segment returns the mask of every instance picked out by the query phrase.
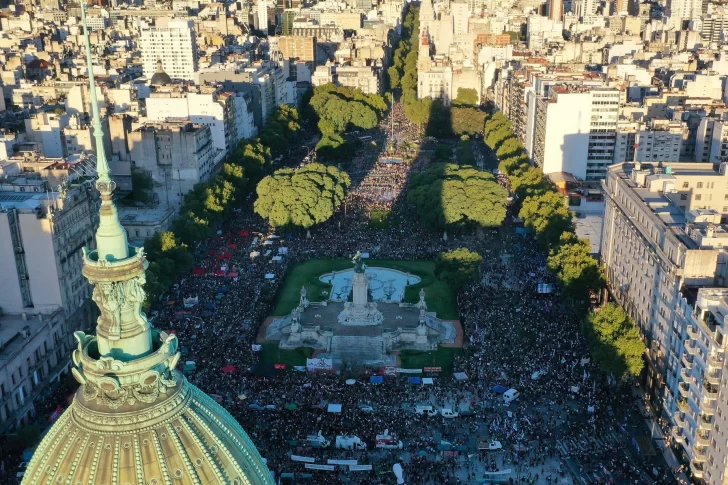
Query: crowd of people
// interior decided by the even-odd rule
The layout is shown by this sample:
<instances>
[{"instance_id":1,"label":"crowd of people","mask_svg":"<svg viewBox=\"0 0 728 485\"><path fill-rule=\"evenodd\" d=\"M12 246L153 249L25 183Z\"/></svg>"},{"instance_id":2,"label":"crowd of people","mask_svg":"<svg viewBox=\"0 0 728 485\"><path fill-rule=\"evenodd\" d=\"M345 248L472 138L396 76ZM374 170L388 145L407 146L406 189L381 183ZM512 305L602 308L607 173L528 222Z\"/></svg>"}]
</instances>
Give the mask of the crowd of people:
<instances>
[{"instance_id":1,"label":"crowd of people","mask_svg":"<svg viewBox=\"0 0 728 485\"><path fill-rule=\"evenodd\" d=\"M609 450L558 446L558 442L580 443L583 436L616 429L613 413L615 390L592 364L573 310L555 293L537 293L538 283L552 283L543 254L532 239L505 228L445 240L422 226L406 203L405 191L412 164L374 163L363 177L352 177L355 183L345 205L326 223L309 233L271 235L268 225L253 213L250 200L222 226L217 236L198 245L195 268L175 285L151 313L155 327L178 334L187 379L220 402L243 426L277 478L283 473L310 474L314 484L393 484L392 465L402 463L406 483L426 485L472 483L489 473L509 478L510 483L574 483L568 471L590 477L597 483L653 483L625 434L614 433ZM255 343L261 325L268 316L289 271L298 263L313 258L349 258L358 250L369 252L374 266L377 259L434 259L440 252L464 246L483 255L482 273L457 297L464 337L462 353L455 357L453 370L466 376L434 375L434 386L410 385L406 375L385 376L382 384L371 384L368 377L379 369L365 369L356 375L273 370L263 361L263 349ZM365 452L313 448L304 438L320 433L333 443L337 435L356 435L369 445ZM320 464L328 458L357 460L358 464L372 464L372 471L349 471L347 467L331 471L312 471L290 455L314 456ZM364 214L385 204L394 223L384 227L373 226ZM416 414L415 405L454 409L461 414L455 419ZM374 448L376 436L386 431L405 444L400 451ZM495 386L519 390L520 398L507 405ZM478 444L496 440L502 448L480 451ZM328 413L326 404L341 404L341 413ZM371 153L358 160L372 162Z\"/></svg>"}]
</instances>

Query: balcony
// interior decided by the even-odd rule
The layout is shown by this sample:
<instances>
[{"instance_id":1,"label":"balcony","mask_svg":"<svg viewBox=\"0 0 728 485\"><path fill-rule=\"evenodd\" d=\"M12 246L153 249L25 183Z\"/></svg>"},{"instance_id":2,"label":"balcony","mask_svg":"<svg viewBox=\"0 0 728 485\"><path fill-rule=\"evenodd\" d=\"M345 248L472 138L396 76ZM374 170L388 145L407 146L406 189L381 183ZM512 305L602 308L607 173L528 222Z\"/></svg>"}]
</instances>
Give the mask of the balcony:
<instances>
[{"instance_id":1,"label":"balcony","mask_svg":"<svg viewBox=\"0 0 728 485\"><path fill-rule=\"evenodd\" d=\"M699 429L706 431L712 431L714 422L712 416L701 416L698 420L698 425Z\"/></svg>"},{"instance_id":2,"label":"balcony","mask_svg":"<svg viewBox=\"0 0 728 485\"><path fill-rule=\"evenodd\" d=\"M695 441L698 445L706 447L711 446L710 432L698 432L695 437Z\"/></svg>"},{"instance_id":3,"label":"balcony","mask_svg":"<svg viewBox=\"0 0 728 485\"><path fill-rule=\"evenodd\" d=\"M675 423L680 427L684 427L686 423L685 419L684 418L684 414L681 412L676 412L674 416Z\"/></svg>"},{"instance_id":4,"label":"balcony","mask_svg":"<svg viewBox=\"0 0 728 485\"><path fill-rule=\"evenodd\" d=\"M686 384L688 383L681 382L678 387L679 393L683 398L688 398L690 393L689 390L689 385Z\"/></svg>"},{"instance_id":5,"label":"balcony","mask_svg":"<svg viewBox=\"0 0 728 485\"><path fill-rule=\"evenodd\" d=\"M718 397L718 389L714 387L709 386L705 386L703 390L703 397L707 399L717 399Z\"/></svg>"},{"instance_id":6,"label":"balcony","mask_svg":"<svg viewBox=\"0 0 728 485\"><path fill-rule=\"evenodd\" d=\"M694 477L700 479L703 477L703 464L704 463L700 462L693 461L690 465L691 470Z\"/></svg>"},{"instance_id":7,"label":"balcony","mask_svg":"<svg viewBox=\"0 0 728 485\"><path fill-rule=\"evenodd\" d=\"M692 375L690 370L686 368L682 368L680 372L680 375L683 381L688 382L692 380Z\"/></svg>"},{"instance_id":8,"label":"balcony","mask_svg":"<svg viewBox=\"0 0 728 485\"><path fill-rule=\"evenodd\" d=\"M723 364L724 356L723 354L718 354L711 356L708 359L708 365L714 368L722 368Z\"/></svg>"},{"instance_id":9,"label":"balcony","mask_svg":"<svg viewBox=\"0 0 728 485\"><path fill-rule=\"evenodd\" d=\"M719 371L717 372L709 372L705 374L705 381L714 386L718 386L720 385L721 375Z\"/></svg>"},{"instance_id":10,"label":"balcony","mask_svg":"<svg viewBox=\"0 0 728 485\"><path fill-rule=\"evenodd\" d=\"M686 341L684 346L685 352L691 356L695 354L697 349L695 344L689 341Z\"/></svg>"},{"instance_id":11,"label":"balcony","mask_svg":"<svg viewBox=\"0 0 728 485\"><path fill-rule=\"evenodd\" d=\"M694 364L693 365L693 360L691 356L684 352L681 360L685 369L692 369Z\"/></svg>"},{"instance_id":12,"label":"balcony","mask_svg":"<svg viewBox=\"0 0 728 485\"><path fill-rule=\"evenodd\" d=\"M695 339L696 340L699 338L700 334L697 328L696 328L692 326L688 326L687 330L687 334L691 339Z\"/></svg>"},{"instance_id":13,"label":"balcony","mask_svg":"<svg viewBox=\"0 0 728 485\"><path fill-rule=\"evenodd\" d=\"M694 447L693 449L693 453L694 455L693 460L696 462L705 462L707 459L708 454L707 452L707 448L705 447Z\"/></svg>"},{"instance_id":14,"label":"balcony","mask_svg":"<svg viewBox=\"0 0 728 485\"><path fill-rule=\"evenodd\" d=\"M682 397L677 399L677 406L679 410L683 412L687 411L688 407L688 403L686 398Z\"/></svg>"}]
</instances>

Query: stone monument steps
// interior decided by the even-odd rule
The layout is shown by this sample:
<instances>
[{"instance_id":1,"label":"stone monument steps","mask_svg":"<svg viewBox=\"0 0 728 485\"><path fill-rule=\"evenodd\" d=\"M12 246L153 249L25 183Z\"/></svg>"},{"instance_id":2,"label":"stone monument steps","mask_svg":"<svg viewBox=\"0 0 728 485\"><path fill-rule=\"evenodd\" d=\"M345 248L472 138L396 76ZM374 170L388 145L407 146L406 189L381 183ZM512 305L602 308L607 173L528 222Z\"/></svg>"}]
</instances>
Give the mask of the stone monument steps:
<instances>
[{"instance_id":1,"label":"stone monument steps","mask_svg":"<svg viewBox=\"0 0 728 485\"><path fill-rule=\"evenodd\" d=\"M372 337L354 336L333 336L331 342L331 348L330 353L333 359L343 361L362 363L368 361L379 361L383 360L384 348L384 342L381 336Z\"/></svg>"}]
</instances>

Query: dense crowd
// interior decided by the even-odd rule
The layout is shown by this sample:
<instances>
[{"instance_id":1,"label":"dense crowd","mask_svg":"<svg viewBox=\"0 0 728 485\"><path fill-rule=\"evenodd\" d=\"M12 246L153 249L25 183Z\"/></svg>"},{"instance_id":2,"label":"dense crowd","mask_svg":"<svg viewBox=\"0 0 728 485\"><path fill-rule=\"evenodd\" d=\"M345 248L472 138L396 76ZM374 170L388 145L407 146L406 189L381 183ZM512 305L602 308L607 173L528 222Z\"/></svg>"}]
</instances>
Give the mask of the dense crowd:
<instances>
[{"instance_id":1,"label":"dense crowd","mask_svg":"<svg viewBox=\"0 0 728 485\"><path fill-rule=\"evenodd\" d=\"M376 163L376 154L366 152L351 163L355 185L342 211L307 237L305 233L271 235L265 222L253 214L250 203L224 224L216 237L196 247L196 265L151 312L156 327L179 336L187 378L222 404L241 423L277 477L283 472L313 473L313 484L392 484L392 464L402 463L407 484L441 484L472 483L486 472L509 471L510 483L571 483L568 470L600 476L594 483L652 483L625 436L610 443L611 449L596 449L585 437L617 428L611 410L615 391L591 363L574 311L555 294L537 294L538 283L552 283L543 255L532 239L518 235L506 228L443 240L420 225L403 196L412 165ZM273 370L263 363L255 341L290 268L311 258L349 258L360 249L375 259L434 259L441 251L465 246L484 255L482 273L457 297L464 334L464 350L454 361L454 371L466 374L466 380L436 375L434 386L409 385L406 375L386 376L380 385L370 384L368 377L376 368L354 375ZM356 459L361 464L373 464L372 471L311 471L290 459L291 454L340 459ZM332 443L337 435L354 434L369 444L367 452L310 449L303 439L319 432ZM428 417L414 413L416 404L458 410L459 418ZM405 445L402 450L374 449L375 436L387 430ZM388 209L394 222L387 227L374 227L366 216L371 210ZM507 407L495 385L519 390L521 397ZM569 456L559 451L559 441L584 443ZM478 442L501 441L502 450L478 451ZM327 413L328 403L342 404L342 413ZM347 386L347 377L357 381Z\"/></svg>"}]
</instances>

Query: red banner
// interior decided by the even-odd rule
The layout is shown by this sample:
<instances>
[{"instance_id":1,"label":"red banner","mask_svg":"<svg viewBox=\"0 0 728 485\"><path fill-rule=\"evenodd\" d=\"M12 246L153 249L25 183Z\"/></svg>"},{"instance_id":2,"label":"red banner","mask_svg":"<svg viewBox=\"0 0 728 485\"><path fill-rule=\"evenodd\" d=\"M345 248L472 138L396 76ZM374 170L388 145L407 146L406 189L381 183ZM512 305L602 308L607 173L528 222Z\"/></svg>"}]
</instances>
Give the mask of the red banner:
<instances>
[{"instance_id":1,"label":"red banner","mask_svg":"<svg viewBox=\"0 0 728 485\"><path fill-rule=\"evenodd\" d=\"M423 369L425 373L438 373L442 372L442 367L424 367L424 369Z\"/></svg>"},{"instance_id":2,"label":"red banner","mask_svg":"<svg viewBox=\"0 0 728 485\"><path fill-rule=\"evenodd\" d=\"M286 364L283 364L278 363L274 364L274 369L279 370L285 370L286 368Z\"/></svg>"}]
</instances>

